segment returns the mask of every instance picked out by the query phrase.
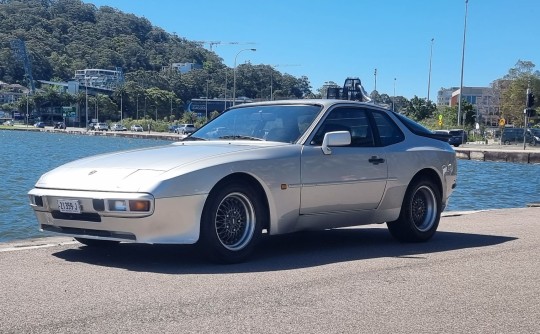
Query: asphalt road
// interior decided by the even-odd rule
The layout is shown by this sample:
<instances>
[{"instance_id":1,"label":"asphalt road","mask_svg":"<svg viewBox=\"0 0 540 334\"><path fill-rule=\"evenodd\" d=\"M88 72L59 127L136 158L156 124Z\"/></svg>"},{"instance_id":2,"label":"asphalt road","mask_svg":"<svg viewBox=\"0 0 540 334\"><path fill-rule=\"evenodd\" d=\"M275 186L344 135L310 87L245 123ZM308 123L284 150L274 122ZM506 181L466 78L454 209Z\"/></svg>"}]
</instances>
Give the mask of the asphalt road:
<instances>
[{"instance_id":1,"label":"asphalt road","mask_svg":"<svg viewBox=\"0 0 540 334\"><path fill-rule=\"evenodd\" d=\"M237 265L213 265L197 255L197 248L124 244L112 249L89 249L68 238L53 238L0 245L0 333L394 333L540 333L540 207L491 211L444 217L435 238L423 244L400 244L391 239L384 225L349 229L304 233L268 238L250 262Z\"/></svg>"}]
</instances>

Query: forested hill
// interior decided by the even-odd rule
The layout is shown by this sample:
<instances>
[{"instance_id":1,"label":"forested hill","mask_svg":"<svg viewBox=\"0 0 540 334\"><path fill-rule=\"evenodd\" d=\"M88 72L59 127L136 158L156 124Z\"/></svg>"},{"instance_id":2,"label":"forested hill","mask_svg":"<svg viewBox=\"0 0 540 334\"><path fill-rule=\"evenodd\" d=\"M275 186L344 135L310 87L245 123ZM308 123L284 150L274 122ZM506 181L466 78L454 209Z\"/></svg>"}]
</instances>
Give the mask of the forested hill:
<instances>
[{"instance_id":1,"label":"forested hill","mask_svg":"<svg viewBox=\"0 0 540 334\"><path fill-rule=\"evenodd\" d=\"M94 68L113 69L120 66L126 73L139 70L148 71L159 71L161 67L176 62L193 62L201 64L211 62L218 67L224 66L222 60L196 43L170 34L158 27L152 25L147 19L124 13L111 7L100 7L77 0L0 0L0 80L11 83L22 83L24 79L24 68L14 60L10 45L11 40L18 39L24 40L32 62L34 79L48 80L52 78L67 80L73 77L76 69Z\"/></svg>"}]
</instances>

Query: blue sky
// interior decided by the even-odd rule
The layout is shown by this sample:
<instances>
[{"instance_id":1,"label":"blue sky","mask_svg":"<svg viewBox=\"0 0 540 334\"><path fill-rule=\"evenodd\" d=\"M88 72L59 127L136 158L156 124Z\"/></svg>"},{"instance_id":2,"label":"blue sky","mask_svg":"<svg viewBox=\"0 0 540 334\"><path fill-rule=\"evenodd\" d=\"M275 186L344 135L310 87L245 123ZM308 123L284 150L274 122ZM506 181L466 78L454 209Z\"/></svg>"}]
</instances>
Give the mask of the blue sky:
<instances>
[{"instance_id":1,"label":"blue sky","mask_svg":"<svg viewBox=\"0 0 540 334\"><path fill-rule=\"evenodd\" d=\"M442 87L460 87L465 8L465 0L358 0L342 1L320 0L276 0L272 1L242 0L202 0L194 1L172 0L82 0L99 6L110 6L123 12L146 18L154 25L192 41L221 41L211 49L231 68L237 55L237 64L249 61L253 64L277 65L276 70L299 77L304 75L308 77L314 91L330 80L341 85L347 76L360 77L365 88L370 93L375 87L374 69L377 69L377 90L381 93L400 95L410 99L414 96L427 97L430 59L432 65L430 91L430 100L436 100L437 91ZM492 81L502 77L520 60L532 61L540 71L540 3L536 0L469 0L468 5L463 86L488 86ZM238 52L246 48L257 48L256 52Z\"/></svg>"}]
</instances>

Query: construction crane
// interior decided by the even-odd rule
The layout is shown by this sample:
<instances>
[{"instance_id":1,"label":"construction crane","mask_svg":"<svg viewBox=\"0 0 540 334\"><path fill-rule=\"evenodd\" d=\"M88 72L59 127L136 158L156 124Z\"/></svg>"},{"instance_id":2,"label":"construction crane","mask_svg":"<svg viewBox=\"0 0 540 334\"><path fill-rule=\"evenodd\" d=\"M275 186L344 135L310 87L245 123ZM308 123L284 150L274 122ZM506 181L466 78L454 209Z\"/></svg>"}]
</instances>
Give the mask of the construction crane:
<instances>
[{"instance_id":1,"label":"construction crane","mask_svg":"<svg viewBox=\"0 0 540 334\"><path fill-rule=\"evenodd\" d=\"M214 45L221 45L225 44L226 45L252 45L257 43L251 42L232 42L214 41L194 41L201 46L202 46L206 44L209 45L209 50L212 51Z\"/></svg>"},{"instance_id":2,"label":"construction crane","mask_svg":"<svg viewBox=\"0 0 540 334\"><path fill-rule=\"evenodd\" d=\"M299 64L275 64L270 66L272 66L272 68L277 69L279 66L279 68L284 67L291 67L302 66Z\"/></svg>"},{"instance_id":3,"label":"construction crane","mask_svg":"<svg viewBox=\"0 0 540 334\"><path fill-rule=\"evenodd\" d=\"M35 92L35 84L33 79L32 72L31 62L28 56L24 40L19 39L13 39L10 44L15 57L18 61L22 62L24 67L25 73L31 93L34 94Z\"/></svg>"}]
</instances>

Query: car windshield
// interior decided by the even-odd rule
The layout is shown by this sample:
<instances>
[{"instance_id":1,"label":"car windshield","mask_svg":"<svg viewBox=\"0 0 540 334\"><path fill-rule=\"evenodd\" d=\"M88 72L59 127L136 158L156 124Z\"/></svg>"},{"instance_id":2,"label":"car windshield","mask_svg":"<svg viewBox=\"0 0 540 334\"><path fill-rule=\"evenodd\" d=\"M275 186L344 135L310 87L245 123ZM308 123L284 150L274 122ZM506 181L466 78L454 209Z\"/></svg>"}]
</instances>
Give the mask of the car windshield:
<instances>
[{"instance_id":1,"label":"car windshield","mask_svg":"<svg viewBox=\"0 0 540 334\"><path fill-rule=\"evenodd\" d=\"M322 107L315 105L259 105L230 109L195 132L191 137L192 139L215 140L258 140L275 141L289 143L294 143L306 130L313 121L316 115L321 111Z\"/></svg>"}]
</instances>

